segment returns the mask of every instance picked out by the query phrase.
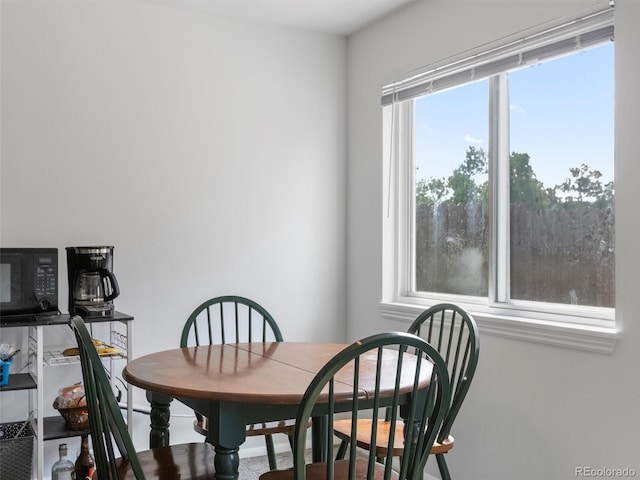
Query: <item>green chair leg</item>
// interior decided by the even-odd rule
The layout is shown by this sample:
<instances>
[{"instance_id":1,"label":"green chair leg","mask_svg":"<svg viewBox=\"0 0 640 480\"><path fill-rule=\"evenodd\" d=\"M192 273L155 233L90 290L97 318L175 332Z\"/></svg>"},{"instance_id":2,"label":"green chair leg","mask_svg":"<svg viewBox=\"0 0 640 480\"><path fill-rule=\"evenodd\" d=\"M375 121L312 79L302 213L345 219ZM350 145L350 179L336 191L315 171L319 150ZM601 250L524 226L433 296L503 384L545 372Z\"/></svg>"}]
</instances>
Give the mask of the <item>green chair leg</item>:
<instances>
[{"instance_id":1,"label":"green chair leg","mask_svg":"<svg viewBox=\"0 0 640 480\"><path fill-rule=\"evenodd\" d=\"M273 439L272 435L268 434L265 435L265 439L267 451L268 461L270 470L277 470L276 458Z\"/></svg>"},{"instance_id":2,"label":"green chair leg","mask_svg":"<svg viewBox=\"0 0 640 480\"><path fill-rule=\"evenodd\" d=\"M442 480L451 480L451 478L445 458L444 454L436 454L436 458L441 477Z\"/></svg>"},{"instance_id":3,"label":"green chair leg","mask_svg":"<svg viewBox=\"0 0 640 480\"><path fill-rule=\"evenodd\" d=\"M336 456L336 460L340 460L344 459L347 450L348 444L349 443L343 440L342 440L339 446Z\"/></svg>"}]
</instances>

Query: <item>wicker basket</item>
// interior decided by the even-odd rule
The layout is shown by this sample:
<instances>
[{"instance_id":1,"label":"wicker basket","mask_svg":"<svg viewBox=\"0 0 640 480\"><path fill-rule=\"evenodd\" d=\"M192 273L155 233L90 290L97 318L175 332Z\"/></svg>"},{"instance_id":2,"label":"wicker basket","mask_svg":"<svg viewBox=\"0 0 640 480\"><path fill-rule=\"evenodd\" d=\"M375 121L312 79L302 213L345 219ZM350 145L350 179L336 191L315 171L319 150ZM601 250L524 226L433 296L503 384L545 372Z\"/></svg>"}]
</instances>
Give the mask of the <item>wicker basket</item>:
<instances>
[{"instance_id":1,"label":"wicker basket","mask_svg":"<svg viewBox=\"0 0 640 480\"><path fill-rule=\"evenodd\" d=\"M87 407L83 406L66 408L59 408L57 398L52 405L61 415L65 420L67 428L71 430L81 430L89 428L89 416Z\"/></svg>"}]
</instances>

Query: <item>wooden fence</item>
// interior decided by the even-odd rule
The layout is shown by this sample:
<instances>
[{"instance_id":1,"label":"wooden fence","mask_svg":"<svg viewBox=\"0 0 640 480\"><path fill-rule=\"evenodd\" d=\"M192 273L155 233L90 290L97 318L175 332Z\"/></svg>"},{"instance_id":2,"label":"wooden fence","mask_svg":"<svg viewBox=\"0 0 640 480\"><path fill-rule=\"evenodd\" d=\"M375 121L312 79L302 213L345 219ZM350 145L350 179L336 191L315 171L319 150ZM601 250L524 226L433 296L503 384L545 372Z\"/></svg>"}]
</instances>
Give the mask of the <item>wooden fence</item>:
<instances>
[{"instance_id":1,"label":"wooden fence","mask_svg":"<svg viewBox=\"0 0 640 480\"><path fill-rule=\"evenodd\" d=\"M600 208L589 205L578 205L542 210L532 210L522 205L512 205L510 221L510 296L514 299L606 307L615 307L615 285L614 208ZM434 206L423 205L417 206L416 223L416 281L418 290L479 296L488 296L489 241L488 217L486 207L458 204Z\"/></svg>"}]
</instances>

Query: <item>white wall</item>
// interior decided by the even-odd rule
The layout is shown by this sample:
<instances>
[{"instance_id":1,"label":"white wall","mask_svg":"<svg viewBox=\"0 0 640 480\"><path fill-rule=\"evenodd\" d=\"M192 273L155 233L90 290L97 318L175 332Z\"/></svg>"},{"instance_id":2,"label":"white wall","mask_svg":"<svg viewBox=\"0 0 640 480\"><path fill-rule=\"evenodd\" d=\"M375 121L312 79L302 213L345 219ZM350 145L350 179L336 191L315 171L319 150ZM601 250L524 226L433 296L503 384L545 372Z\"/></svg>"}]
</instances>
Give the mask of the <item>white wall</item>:
<instances>
[{"instance_id":1,"label":"white wall","mask_svg":"<svg viewBox=\"0 0 640 480\"><path fill-rule=\"evenodd\" d=\"M348 53L344 39L237 21L136 2L3 0L0 4L1 56L0 245L58 246L64 262L64 246L87 244L115 245L115 267L123 292L116 307L134 315L134 356L176 345L183 318L200 300L214 294L230 292L252 296L270 309L289 340L338 340L344 337L345 304L349 320L348 341L380 330L405 329L406 325L384 323L377 308L381 293L381 190L382 166L379 99L381 86L409 71L542 22L597 3L593 0L541 1L423 1L349 38ZM635 179L640 178L640 167L635 158L635 130L640 121L640 97L637 92L640 5L633 0L616 0L616 8L617 311L624 330L613 356L563 349L484 335L478 375L456 425L456 448L448 457L455 479L573 479L575 466L634 467L640 472L637 455L640 438L640 389L636 374L638 332L635 323L640 300L636 292L640 262L633 248L640 243ZM183 427L173 421L172 436L179 441L191 429L186 418ZM147 420L142 419L135 444L145 445ZM345 174L345 130L348 134L348 184ZM348 98L349 123L345 125L344 99ZM67 286L59 294L64 310ZM345 257L345 219L349 226Z\"/></svg>"},{"instance_id":2,"label":"white wall","mask_svg":"<svg viewBox=\"0 0 640 480\"><path fill-rule=\"evenodd\" d=\"M98 244L115 246L114 267L122 292L115 302L118 309L134 315L133 357L177 346L182 325L192 309L205 299L220 294L247 295L264 305L278 320L286 340L342 341L345 333L346 167L346 42L345 38L239 21L137 1L62 1L3 0L1 4L1 202L0 243L4 246L49 246L61 249L61 309L66 312L66 246ZM192 431L189 417L181 433L179 420L172 422L172 439L179 440ZM148 419L141 419L136 444L144 448L148 432ZM140 391L135 404L147 404Z\"/></svg>"},{"instance_id":3,"label":"white wall","mask_svg":"<svg viewBox=\"0 0 640 480\"><path fill-rule=\"evenodd\" d=\"M480 360L477 375L453 431L457 444L447 459L453 476L458 479L531 480L575 478L575 467L631 467L640 475L638 448L640 444L640 382L637 375L639 332L636 326L640 302L637 290L640 267L636 248L640 240L640 225L637 220L637 183L640 173L637 157L637 127L640 123L640 97L637 90L640 61L637 50L640 39L640 4L634 0L615 0L616 53L616 190L617 316L623 332L612 356L482 335ZM378 309L381 293L382 179L383 175L380 94L382 86L411 71L556 18L563 17L606 2L590 1L421 1L349 38L348 77L348 277L347 284L348 340L381 330L404 330L409 325L384 322ZM429 461L430 474L437 471L434 460Z\"/></svg>"}]
</instances>

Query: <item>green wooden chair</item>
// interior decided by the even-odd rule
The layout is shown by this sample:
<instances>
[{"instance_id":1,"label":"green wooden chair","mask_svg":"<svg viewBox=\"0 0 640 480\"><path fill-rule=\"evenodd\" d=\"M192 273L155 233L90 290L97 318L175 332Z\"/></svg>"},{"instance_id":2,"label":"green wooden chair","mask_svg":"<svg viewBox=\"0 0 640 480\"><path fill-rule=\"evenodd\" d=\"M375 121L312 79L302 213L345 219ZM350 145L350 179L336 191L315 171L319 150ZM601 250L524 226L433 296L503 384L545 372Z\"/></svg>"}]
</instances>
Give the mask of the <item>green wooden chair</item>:
<instances>
[{"instance_id":1,"label":"green wooden chair","mask_svg":"<svg viewBox=\"0 0 640 480\"><path fill-rule=\"evenodd\" d=\"M254 301L240 296L222 296L206 300L194 310L188 318L183 328L180 343L180 347L232 343L261 342L282 342L283 338L277 323L266 309ZM277 468L275 449L272 435L276 433L282 433L287 435L291 445L294 428L294 423L292 419L287 421L258 423L247 426L246 436L264 436L270 469ZM195 412L196 417L193 430L207 437L210 420Z\"/></svg>"},{"instance_id":2,"label":"green wooden chair","mask_svg":"<svg viewBox=\"0 0 640 480\"><path fill-rule=\"evenodd\" d=\"M361 480L367 479L386 480L421 480L424 466L439 430L450 400L450 386L445 362L436 350L420 337L408 333L396 332L374 335L354 343L339 353L320 370L308 386L298 410L294 438L294 467L287 470L273 470L260 476L260 480L316 480L320 479ZM351 435L355 437L361 420L367 419L377 425L377 418L384 406L389 406L392 412L390 422L395 425L400 423L399 410L413 428L408 428L403 446L402 462L392 468L391 454L395 440L394 435L387 436L388 456L386 464L378 462L374 451L363 457L353 443L347 459L334 460L333 456L335 439L332 428L339 412L350 411L352 428ZM312 415L321 415L327 426L322 433L322 451L332 453L325 462L306 463L305 457L308 423ZM375 427L370 433L372 444L377 434ZM371 368L372 359L376 368ZM361 362L366 357L368 362Z\"/></svg>"},{"instance_id":3,"label":"green wooden chair","mask_svg":"<svg viewBox=\"0 0 640 480\"><path fill-rule=\"evenodd\" d=\"M472 316L459 306L446 303L433 306L419 315L407 331L422 337L437 349L446 362L452 389L452 402L431 452L435 455L442 480L450 480L451 476L444 455L453 448L454 444L451 428L468 391L476 369L479 353L479 337L477 325ZM386 438L392 427L388 418L379 422L377 426L378 438L373 443L367 431L371 431L372 425L363 423L358 430L360 434L356 442L359 447L369 450L373 444L380 460L388 455ZM348 444L354 438L351 434L351 420L343 420L334 425L335 433L342 441L336 457L343 458ZM402 424L394 426L396 441L392 456L402 456Z\"/></svg>"},{"instance_id":4,"label":"green wooden chair","mask_svg":"<svg viewBox=\"0 0 640 480\"><path fill-rule=\"evenodd\" d=\"M75 334L80 353L80 358L87 405L89 416L90 431L96 465L96 473L94 478L119 480L130 479L143 480L147 478L166 480L184 479L201 480L214 478L214 448L205 442L171 446L136 452L109 380L91 337L82 318L74 315L70 322L71 327Z\"/></svg>"}]
</instances>

